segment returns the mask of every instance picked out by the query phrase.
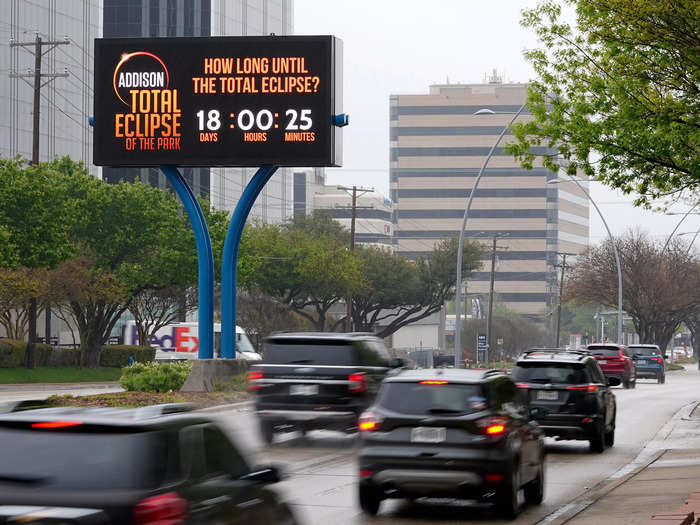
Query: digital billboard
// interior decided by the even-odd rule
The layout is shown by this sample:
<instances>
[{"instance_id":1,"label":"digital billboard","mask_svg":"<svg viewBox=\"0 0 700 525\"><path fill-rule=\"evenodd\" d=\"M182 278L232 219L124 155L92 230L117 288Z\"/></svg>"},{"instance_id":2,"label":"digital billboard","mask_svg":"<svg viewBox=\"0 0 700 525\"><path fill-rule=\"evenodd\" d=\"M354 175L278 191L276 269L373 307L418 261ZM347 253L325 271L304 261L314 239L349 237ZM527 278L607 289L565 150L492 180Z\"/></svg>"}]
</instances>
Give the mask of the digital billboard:
<instances>
[{"instance_id":1,"label":"digital billboard","mask_svg":"<svg viewBox=\"0 0 700 525\"><path fill-rule=\"evenodd\" d=\"M267 36L261 37L162 38L95 39L94 164L108 166L257 166L268 164L283 166L341 166L341 128L334 125L334 116L342 112L342 41L332 36Z\"/></svg>"}]
</instances>

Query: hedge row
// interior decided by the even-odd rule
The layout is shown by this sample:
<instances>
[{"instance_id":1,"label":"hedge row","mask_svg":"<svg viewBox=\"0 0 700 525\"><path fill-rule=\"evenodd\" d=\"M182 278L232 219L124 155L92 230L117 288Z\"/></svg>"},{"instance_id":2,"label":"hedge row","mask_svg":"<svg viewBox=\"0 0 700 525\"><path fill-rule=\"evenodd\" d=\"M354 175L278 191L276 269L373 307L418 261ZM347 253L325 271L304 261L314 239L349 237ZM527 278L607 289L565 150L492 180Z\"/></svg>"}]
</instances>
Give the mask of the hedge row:
<instances>
[{"instance_id":1,"label":"hedge row","mask_svg":"<svg viewBox=\"0 0 700 525\"><path fill-rule=\"evenodd\" d=\"M107 367L123 367L128 365L129 356L133 357L135 362L147 362L155 360L155 349L151 347L145 347L125 345L109 345L102 347L100 358L100 366ZM36 366L78 366L80 362L81 349L63 348L54 348L49 345L36 343ZM7 368L24 366L27 342L8 339L0 339L0 368Z\"/></svg>"}]
</instances>

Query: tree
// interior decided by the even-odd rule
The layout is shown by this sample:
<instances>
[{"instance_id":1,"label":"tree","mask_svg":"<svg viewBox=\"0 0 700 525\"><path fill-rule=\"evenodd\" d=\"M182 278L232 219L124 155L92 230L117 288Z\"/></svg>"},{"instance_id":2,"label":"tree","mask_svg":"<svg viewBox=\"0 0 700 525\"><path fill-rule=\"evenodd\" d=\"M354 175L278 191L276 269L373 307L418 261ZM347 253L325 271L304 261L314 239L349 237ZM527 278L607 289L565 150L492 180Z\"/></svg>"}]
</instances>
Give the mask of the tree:
<instances>
[{"instance_id":1,"label":"tree","mask_svg":"<svg viewBox=\"0 0 700 525\"><path fill-rule=\"evenodd\" d=\"M67 191L67 178L64 173L57 169L57 162L28 165L24 160L0 159L0 240L7 240L8 244L0 250L1 262L13 266L18 265L30 269L53 268L74 253L74 247L69 236L69 227L73 217L71 203ZM35 365L34 337L36 333L37 297L31 296L26 299L27 325L30 335L26 353L26 365L32 369Z\"/></svg>"},{"instance_id":2,"label":"tree","mask_svg":"<svg viewBox=\"0 0 700 525\"><path fill-rule=\"evenodd\" d=\"M534 68L538 78L529 85L527 103L535 120L515 124L512 129L519 142L507 148L529 168L535 160L529 146L545 144L558 150L559 156L544 156L544 165L555 171L564 166L571 175L579 170L627 193L637 192L640 205L661 196L697 189L700 178L700 33L698 27L698 4L696 0L678 0L671 2L640 2L636 0L564 0L575 7L576 28L561 19L561 1L545 0L534 9L525 11L521 24L535 31L544 48L526 51L525 55Z\"/></svg>"},{"instance_id":3,"label":"tree","mask_svg":"<svg viewBox=\"0 0 700 525\"><path fill-rule=\"evenodd\" d=\"M372 248L362 248L355 251L360 260L362 274L367 281L367 285L359 292L353 295L353 322L359 331L375 331L378 325L382 327L377 332L378 337L387 337L402 327L440 311L446 301L454 298L458 242L457 238L448 238L439 242L432 251L412 262L402 256ZM463 248L463 274L466 278L481 265L482 248L481 244L466 242Z\"/></svg>"},{"instance_id":4,"label":"tree","mask_svg":"<svg viewBox=\"0 0 700 525\"><path fill-rule=\"evenodd\" d=\"M198 290L195 286L189 288L175 285L161 288L142 290L133 296L128 306L129 312L133 315L138 337L138 345L143 346L148 346L152 338L159 329L178 320L179 315L193 311L198 306Z\"/></svg>"},{"instance_id":5,"label":"tree","mask_svg":"<svg viewBox=\"0 0 700 525\"><path fill-rule=\"evenodd\" d=\"M503 345L496 344L494 349L489 352L489 361L504 359L513 360L521 353L530 348L540 346L546 346L547 336L543 327L526 319L521 315L512 313L506 317L496 316L493 324L494 336L493 341L503 340ZM463 353L472 361L476 361L476 355L477 333L486 334L487 319L476 319L466 321L462 326L462 339L465 343L466 352Z\"/></svg>"},{"instance_id":6,"label":"tree","mask_svg":"<svg viewBox=\"0 0 700 525\"><path fill-rule=\"evenodd\" d=\"M29 317L29 305L31 298L37 298L39 304L45 303L50 292L50 287L47 269L19 267L17 268L0 268L0 323L3 327L8 338L22 340L27 336Z\"/></svg>"},{"instance_id":7,"label":"tree","mask_svg":"<svg viewBox=\"0 0 700 525\"><path fill-rule=\"evenodd\" d=\"M299 218L282 225L249 225L250 255L255 262L255 271L241 283L250 292L261 291L277 298L311 323L315 330L325 331L329 324L328 313L331 307L349 294L356 295L365 284L358 260L349 253L343 228L325 214L317 214L304 218Z\"/></svg>"},{"instance_id":8,"label":"tree","mask_svg":"<svg viewBox=\"0 0 700 525\"><path fill-rule=\"evenodd\" d=\"M260 292L244 292L237 294L237 322L245 331L259 352L263 353L263 341L270 333L282 331L293 331L301 329L306 323L293 313L289 306L281 303L273 297Z\"/></svg>"},{"instance_id":9,"label":"tree","mask_svg":"<svg viewBox=\"0 0 700 525\"><path fill-rule=\"evenodd\" d=\"M642 343L658 344L664 350L679 325L692 312L700 308L700 298L696 291L700 285L700 264L687 254L687 245L676 239L664 250L641 232L630 232L615 240L618 248L623 277L623 306L626 313L631 316ZM617 308L617 272L611 242L607 241L589 250L572 268L566 288L566 299L581 304L604 305L611 308Z\"/></svg>"}]
</instances>

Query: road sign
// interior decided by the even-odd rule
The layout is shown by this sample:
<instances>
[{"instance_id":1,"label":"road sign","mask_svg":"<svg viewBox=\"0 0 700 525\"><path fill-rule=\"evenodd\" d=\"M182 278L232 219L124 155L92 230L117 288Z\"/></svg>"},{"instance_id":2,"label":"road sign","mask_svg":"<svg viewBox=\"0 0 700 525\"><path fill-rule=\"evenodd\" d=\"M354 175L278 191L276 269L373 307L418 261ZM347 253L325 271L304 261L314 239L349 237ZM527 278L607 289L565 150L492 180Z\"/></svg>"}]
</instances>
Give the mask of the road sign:
<instances>
[{"instance_id":1,"label":"road sign","mask_svg":"<svg viewBox=\"0 0 700 525\"><path fill-rule=\"evenodd\" d=\"M341 127L342 41L332 36L268 36L260 37L164 38L95 39L95 109L94 164L99 165L124 166L255 166L266 165L289 166L341 166Z\"/></svg>"},{"instance_id":2,"label":"road sign","mask_svg":"<svg viewBox=\"0 0 700 525\"><path fill-rule=\"evenodd\" d=\"M486 334L477 333L477 362L485 362L487 358L487 349L488 347Z\"/></svg>"}]
</instances>

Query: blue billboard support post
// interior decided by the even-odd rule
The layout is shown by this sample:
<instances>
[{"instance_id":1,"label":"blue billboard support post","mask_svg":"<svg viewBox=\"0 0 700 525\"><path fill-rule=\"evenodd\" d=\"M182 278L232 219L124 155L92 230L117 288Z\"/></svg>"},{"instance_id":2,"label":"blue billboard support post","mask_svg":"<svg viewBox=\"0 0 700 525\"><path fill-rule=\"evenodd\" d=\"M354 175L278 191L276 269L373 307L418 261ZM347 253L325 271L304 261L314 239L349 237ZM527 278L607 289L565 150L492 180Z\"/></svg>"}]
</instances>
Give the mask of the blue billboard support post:
<instances>
[{"instance_id":1,"label":"blue billboard support post","mask_svg":"<svg viewBox=\"0 0 700 525\"><path fill-rule=\"evenodd\" d=\"M223 252L221 282L221 358L235 358L236 346L235 334L236 318L237 270L238 251L243 230L245 223L255 201L267 182L277 170L278 166L266 165L260 167L246 187L237 204L227 231Z\"/></svg>"},{"instance_id":2,"label":"blue billboard support post","mask_svg":"<svg viewBox=\"0 0 700 525\"><path fill-rule=\"evenodd\" d=\"M213 359L214 328L214 319L213 315L214 307L214 266L211 242L205 218L193 192L182 175L175 166L161 166L160 169L174 187L184 206L190 220L194 233L198 259L199 286L198 295L199 300L198 331L199 342L198 357L202 359Z\"/></svg>"}]
</instances>

